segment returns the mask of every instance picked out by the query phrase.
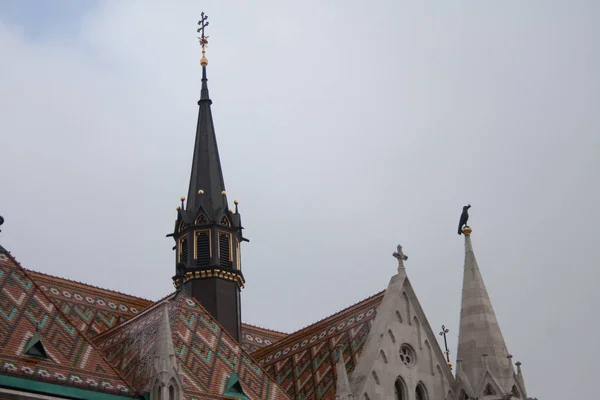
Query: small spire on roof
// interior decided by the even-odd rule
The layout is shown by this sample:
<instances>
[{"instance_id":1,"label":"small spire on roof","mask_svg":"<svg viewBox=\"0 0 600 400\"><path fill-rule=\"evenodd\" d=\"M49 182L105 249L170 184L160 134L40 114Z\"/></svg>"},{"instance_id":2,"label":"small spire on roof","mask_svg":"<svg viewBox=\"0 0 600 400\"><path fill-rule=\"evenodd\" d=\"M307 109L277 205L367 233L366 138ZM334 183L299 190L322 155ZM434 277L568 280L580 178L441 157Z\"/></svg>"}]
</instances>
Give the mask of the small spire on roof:
<instances>
[{"instance_id":1,"label":"small spire on roof","mask_svg":"<svg viewBox=\"0 0 600 400\"><path fill-rule=\"evenodd\" d=\"M198 22L199 27L196 31L202 34L199 38L200 44L202 48L202 57L200 63L202 67L206 67L208 63L208 60L205 55L205 49L208 43L208 36L205 36L205 28L210 24L207 20L209 17L202 12L201 14L201 18Z\"/></svg>"}]
</instances>

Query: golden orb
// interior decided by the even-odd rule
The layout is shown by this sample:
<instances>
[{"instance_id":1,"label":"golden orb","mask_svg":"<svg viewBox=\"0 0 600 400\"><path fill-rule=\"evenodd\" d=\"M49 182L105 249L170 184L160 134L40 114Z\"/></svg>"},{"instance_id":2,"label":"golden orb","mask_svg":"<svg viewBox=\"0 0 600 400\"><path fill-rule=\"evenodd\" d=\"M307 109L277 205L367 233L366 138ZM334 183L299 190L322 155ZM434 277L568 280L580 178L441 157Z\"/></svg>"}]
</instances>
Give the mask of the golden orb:
<instances>
[{"instance_id":1,"label":"golden orb","mask_svg":"<svg viewBox=\"0 0 600 400\"><path fill-rule=\"evenodd\" d=\"M222 195L226 195L226 191L224 189L221 193Z\"/></svg>"},{"instance_id":2,"label":"golden orb","mask_svg":"<svg viewBox=\"0 0 600 400\"><path fill-rule=\"evenodd\" d=\"M465 236L470 236L472 232L472 229L468 226L466 226L462 228L462 231Z\"/></svg>"},{"instance_id":3,"label":"golden orb","mask_svg":"<svg viewBox=\"0 0 600 400\"><path fill-rule=\"evenodd\" d=\"M237 205L239 204L238 200L234 200L234 204Z\"/></svg>"},{"instance_id":4,"label":"golden orb","mask_svg":"<svg viewBox=\"0 0 600 400\"><path fill-rule=\"evenodd\" d=\"M180 206L177 206L176 209L178 211L181 209Z\"/></svg>"},{"instance_id":5,"label":"golden orb","mask_svg":"<svg viewBox=\"0 0 600 400\"><path fill-rule=\"evenodd\" d=\"M202 67L206 67L208 63L208 59L204 56L203 56L200 61L200 63Z\"/></svg>"},{"instance_id":6,"label":"golden orb","mask_svg":"<svg viewBox=\"0 0 600 400\"><path fill-rule=\"evenodd\" d=\"M198 192L198 194L203 195L204 194L204 190L200 189Z\"/></svg>"},{"instance_id":7,"label":"golden orb","mask_svg":"<svg viewBox=\"0 0 600 400\"><path fill-rule=\"evenodd\" d=\"M181 201L184 201L185 199L184 195L183 197L182 195L180 198Z\"/></svg>"}]
</instances>

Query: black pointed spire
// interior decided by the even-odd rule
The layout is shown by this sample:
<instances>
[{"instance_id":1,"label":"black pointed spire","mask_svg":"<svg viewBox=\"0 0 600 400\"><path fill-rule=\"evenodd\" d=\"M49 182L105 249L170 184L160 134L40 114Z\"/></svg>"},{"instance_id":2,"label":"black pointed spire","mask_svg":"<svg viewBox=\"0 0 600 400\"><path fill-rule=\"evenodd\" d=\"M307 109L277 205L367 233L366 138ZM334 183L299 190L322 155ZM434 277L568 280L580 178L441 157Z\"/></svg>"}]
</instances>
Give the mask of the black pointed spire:
<instances>
[{"instance_id":1,"label":"black pointed spire","mask_svg":"<svg viewBox=\"0 0 600 400\"><path fill-rule=\"evenodd\" d=\"M198 101L199 109L197 126L190 182L187 199L186 211L193 214L197 214L202 206L210 219L216 220L224 211L228 210L227 197L223 194L225 187L214 127L211 109L212 102L209 97L206 72L206 65L202 65L202 86L200 100Z\"/></svg>"},{"instance_id":2,"label":"black pointed spire","mask_svg":"<svg viewBox=\"0 0 600 400\"><path fill-rule=\"evenodd\" d=\"M207 68L208 61L205 56L205 47L208 42L203 30L207 25L206 16L202 14L199 31L203 35L199 38L202 49L202 87L198 103L199 109L190 181L187 199L181 198L182 203L177 208L177 218L172 236L176 243L176 256L175 274L172 279L177 290L197 299L205 308L235 340L241 341L241 301L240 292L245 283L241 268L240 243L247 240L242 235L241 217L236 203L235 212L229 210L214 127L207 81Z\"/></svg>"}]
</instances>

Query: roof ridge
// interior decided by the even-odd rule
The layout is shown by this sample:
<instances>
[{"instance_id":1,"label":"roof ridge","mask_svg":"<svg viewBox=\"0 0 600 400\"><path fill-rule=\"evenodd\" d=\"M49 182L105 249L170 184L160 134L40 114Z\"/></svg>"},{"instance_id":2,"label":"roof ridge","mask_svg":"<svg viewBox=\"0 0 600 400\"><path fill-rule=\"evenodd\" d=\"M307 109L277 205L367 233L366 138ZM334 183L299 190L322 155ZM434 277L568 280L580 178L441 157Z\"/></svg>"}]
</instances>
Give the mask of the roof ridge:
<instances>
[{"instance_id":1,"label":"roof ridge","mask_svg":"<svg viewBox=\"0 0 600 400\"><path fill-rule=\"evenodd\" d=\"M143 300L152 303L155 301L149 299L138 296L128 294L111 289L104 288L95 285L82 282L67 278L57 276L42 272L22 267L25 271L32 273L45 276L52 278L74 283L80 285L86 286L92 288L110 292L115 293L126 296L136 299Z\"/></svg>"},{"instance_id":2,"label":"roof ridge","mask_svg":"<svg viewBox=\"0 0 600 400\"><path fill-rule=\"evenodd\" d=\"M75 329L76 334L82 337L86 343L88 343L96 352L101 358L115 373L126 387L128 387L133 395L138 394L138 393L119 372L106 358L103 354L91 341L91 340L72 324L60 306L49 296L41 288L29 273L30 271L23 267L19 261L12 255L10 251L5 252L11 260L16 265L18 269L22 270L25 276L29 279L38 291L50 302L65 321Z\"/></svg>"},{"instance_id":3,"label":"roof ridge","mask_svg":"<svg viewBox=\"0 0 600 400\"><path fill-rule=\"evenodd\" d=\"M290 334L286 337L270 345L258 349L252 354L256 355L261 356L269 351L289 342L297 335L304 333L312 329L318 324L328 320L333 319L337 316L354 308L362 304L374 299L378 296L380 296L385 293L385 289L377 293L351 305L337 312L319 320L294 332Z\"/></svg>"},{"instance_id":4,"label":"roof ridge","mask_svg":"<svg viewBox=\"0 0 600 400\"><path fill-rule=\"evenodd\" d=\"M251 323L242 322L243 325L246 325L250 327L255 328L273 333L276 333L286 335L290 335L290 333L285 332L272 329L266 328L256 325L250 324Z\"/></svg>"},{"instance_id":5,"label":"roof ridge","mask_svg":"<svg viewBox=\"0 0 600 400\"><path fill-rule=\"evenodd\" d=\"M341 313L351 309L356 306L362 303L372 299L384 293L385 289L381 291L364 299L353 304L343 309L314 322L314 323L305 326L289 334L290 337L295 334L305 330L313 326L326 320L334 317Z\"/></svg>"},{"instance_id":6,"label":"roof ridge","mask_svg":"<svg viewBox=\"0 0 600 400\"><path fill-rule=\"evenodd\" d=\"M185 296L195 302L199 306L201 311L205 312L214 322L221 329L222 333L228 337L232 342L237 344L242 353L245 355L258 366L258 367L268 378L273 384L279 388L284 395L291 399L286 390L282 388L276 379L275 379L269 374L267 372L249 352L244 349L243 345L239 342L226 330L223 327L196 299L192 297Z\"/></svg>"},{"instance_id":7,"label":"roof ridge","mask_svg":"<svg viewBox=\"0 0 600 400\"><path fill-rule=\"evenodd\" d=\"M130 318L117 325L112 327L107 330L100 333L93 338L94 341L100 340L102 338L106 336L114 330L118 329L123 327L129 323L134 321L158 307L166 301L170 301L169 297L173 297L177 292L173 292L157 301L152 303L137 314Z\"/></svg>"}]
</instances>

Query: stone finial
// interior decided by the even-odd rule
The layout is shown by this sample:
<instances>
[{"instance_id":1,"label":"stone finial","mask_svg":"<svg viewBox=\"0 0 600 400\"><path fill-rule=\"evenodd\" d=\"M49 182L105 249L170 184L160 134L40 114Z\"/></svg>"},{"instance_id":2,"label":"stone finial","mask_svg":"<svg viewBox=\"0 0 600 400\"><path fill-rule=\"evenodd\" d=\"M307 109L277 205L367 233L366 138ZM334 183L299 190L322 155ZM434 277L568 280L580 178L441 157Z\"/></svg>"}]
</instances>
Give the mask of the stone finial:
<instances>
[{"instance_id":1,"label":"stone finial","mask_svg":"<svg viewBox=\"0 0 600 400\"><path fill-rule=\"evenodd\" d=\"M404 263L408 258L403 252L401 244L397 246L397 251L393 253L393 257L395 257L398 261L398 269L399 271L404 269Z\"/></svg>"},{"instance_id":2,"label":"stone finial","mask_svg":"<svg viewBox=\"0 0 600 400\"><path fill-rule=\"evenodd\" d=\"M514 369L512 360L513 358L514 357L510 354L507 355L508 363L509 372L510 370L512 374L513 372L514 374Z\"/></svg>"}]
</instances>

